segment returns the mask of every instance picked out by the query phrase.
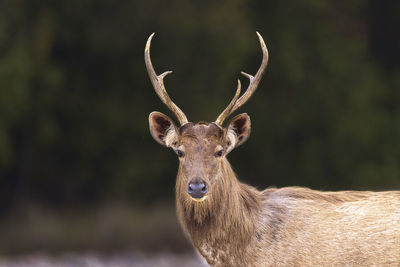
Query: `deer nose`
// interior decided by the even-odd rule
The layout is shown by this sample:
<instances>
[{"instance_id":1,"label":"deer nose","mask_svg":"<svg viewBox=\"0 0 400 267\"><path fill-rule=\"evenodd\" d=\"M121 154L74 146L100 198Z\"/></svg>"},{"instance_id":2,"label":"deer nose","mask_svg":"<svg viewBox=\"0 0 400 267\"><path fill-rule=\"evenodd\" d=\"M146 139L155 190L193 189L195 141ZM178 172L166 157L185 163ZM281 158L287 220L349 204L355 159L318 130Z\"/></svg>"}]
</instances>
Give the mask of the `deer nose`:
<instances>
[{"instance_id":1,"label":"deer nose","mask_svg":"<svg viewBox=\"0 0 400 267\"><path fill-rule=\"evenodd\" d=\"M193 180L189 183L187 191L189 195L193 198L202 198L207 192L207 188L204 182L201 178L197 177L193 179L191 179Z\"/></svg>"}]
</instances>

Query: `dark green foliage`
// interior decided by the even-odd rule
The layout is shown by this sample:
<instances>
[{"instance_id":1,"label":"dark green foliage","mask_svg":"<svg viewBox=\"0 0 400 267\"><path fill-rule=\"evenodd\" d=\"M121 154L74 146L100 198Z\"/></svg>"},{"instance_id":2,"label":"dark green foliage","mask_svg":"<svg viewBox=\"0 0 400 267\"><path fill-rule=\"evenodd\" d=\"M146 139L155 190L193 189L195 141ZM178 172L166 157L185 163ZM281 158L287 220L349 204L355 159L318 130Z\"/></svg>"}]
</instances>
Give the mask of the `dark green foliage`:
<instances>
[{"instance_id":1,"label":"dark green foliage","mask_svg":"<svg viewBox=\"0 0 400 267\"><path fill-rule=\"evenodd\" d=\"M175 71L165 82L170 95L192 121L214 120L233 96L240 70L254 73L260 64L261 54L255 30L262 34L270 51L270 64L256 94L239 112L248 112L252 119L252 135L248 142L231 155L231 162L243 180L260 188L268 186L300 185L326 189L387 189L400 187L400 110L399 1L346 1L241 1L237 0L209 1L105 1L57 1L3 0L0 4L0 201L2 210L28 198L53 205L72 205L116 198L145 202L172 198L177 164L174 154L159 146L149 135L147 117L154 109L170 114L153 91L144 66L143 53L145 42L152 32L156 32L152 48L153 63L158 73L171 69Z\"/></svg>"}]
</instances>

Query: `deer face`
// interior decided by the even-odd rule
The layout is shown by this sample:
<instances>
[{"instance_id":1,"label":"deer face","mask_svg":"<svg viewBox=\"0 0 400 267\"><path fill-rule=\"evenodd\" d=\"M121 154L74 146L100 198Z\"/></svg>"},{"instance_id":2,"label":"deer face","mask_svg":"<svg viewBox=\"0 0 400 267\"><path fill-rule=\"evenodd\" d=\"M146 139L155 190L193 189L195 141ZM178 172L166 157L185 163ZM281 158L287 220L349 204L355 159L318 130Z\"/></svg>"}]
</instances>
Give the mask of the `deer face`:
<instances>
[{"instance_id":1,"label":"deer face","mask_svg":"<svg viewBox=\"0 0 400 267\"><path fill-rule=\"evenodd\" d=\"M172 148L179 158L179 172L177 184L185 188L189 198L195 201L204 201L209 195L213 194L213 186L218 179L222 179L222 170L224 161L226 156L231 150L244 142L248 137L250 133L250 117L246 114L241 114L237 116L232 120L227 129L222 128L214 123L187 123L178 128L174 125L170 118L163 114L158 112L152 112L149 117L150 131L153 137L156 141L164 146Z\"/></svg>"}]
</instances>

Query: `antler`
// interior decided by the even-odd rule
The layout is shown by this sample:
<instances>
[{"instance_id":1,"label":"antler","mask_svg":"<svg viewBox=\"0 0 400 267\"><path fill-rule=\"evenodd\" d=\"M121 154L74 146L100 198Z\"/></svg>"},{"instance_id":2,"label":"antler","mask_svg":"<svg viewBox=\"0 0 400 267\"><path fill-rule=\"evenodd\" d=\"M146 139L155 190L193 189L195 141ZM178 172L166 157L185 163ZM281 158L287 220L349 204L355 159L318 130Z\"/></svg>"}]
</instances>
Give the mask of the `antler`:
<instances>
[{"instance_id":1,"label":"antler","mask_svg":"<svg viewBox=\"0 0 400 267\"><path fill-rule=\"evenodd\" d=\"M241 83L239 79L238 78L238 83L236 92L233 98L229 104L225 109L219 116L215 122L218 125L222 125L223 121L232 113L232 109L234 106L240 94L241 88Z\"/></svg>"},{"instance_id":2,"label":"antler","mask_svg":"<svg viewBox=\"0 0 400 267\"><path fill-rule=\"evenodd\" d=\"M159 75L156 74L151 61L150 55L150 51L151 41L155 33L152 33L148 39L146 45L144 53L146 67L151 81L155 90L155 91L164 104L175 114L181 125L188 123L187 117L179 107L172 101L167 92L165 88L163 78L169 74L173 71L167 71Z\"/></svg>"},{"instance_id":3,"label":"antler","mask_svg":"<svg viewBox=\"0 0 400 267\"><path fill-rule=\"evenodd\" d=\"M226 109L220 114L215 123L219 125L222 125L225 119L236 110L241 107L245 103L246 103L255 91L267 66L268 62L268 51L264 41L261 35L257 31L256 33L259 39L262 50L263 56L261 65L254 77L253 75L243 72L240 73L245 76L250 80L249 85L244 94L237 100L238 90L240 94L240 81L238 84L238 88L233 99Z\"/></svg>"}]
</instances>

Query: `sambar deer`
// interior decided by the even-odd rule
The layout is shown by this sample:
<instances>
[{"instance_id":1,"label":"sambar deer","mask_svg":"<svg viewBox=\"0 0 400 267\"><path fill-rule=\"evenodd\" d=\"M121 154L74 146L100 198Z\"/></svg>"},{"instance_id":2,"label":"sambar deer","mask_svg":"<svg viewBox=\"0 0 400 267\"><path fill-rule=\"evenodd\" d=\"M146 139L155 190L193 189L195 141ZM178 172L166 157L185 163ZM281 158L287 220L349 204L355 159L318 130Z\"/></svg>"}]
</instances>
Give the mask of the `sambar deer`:
<instances>
[{"instance_id":1,"label":"sambar deer","mask_svg":"<svg viewBox=\"0 0 400 267\"><path fill-rule=\"evenodd\" d=\"M150 131L154 139L162 145L174 149L179 159L179 166L176 183L176 199L177 213L182 228L194 246L210 265L215 266L400 266L400 191L375 192L357 191L323 192L300 187L270 188L260 191L250 186L239 182L226 157L233 149L246 141L250 133L250 117L245 113L235 116L225 129L223 123L227 117L244 104L256 90L268 62L268 52L261 35L257 32L261 45L263 56L261 65L255 76L242 72L250 80L248 88L239 98L241 87L239 79L236 92L231 102L213 123L190 123L180 108L171 100L164 86L164 78L170 71L157 75L152 65L150 57L150 47L153 34L149 37L145 49L145 63L152 83L157 94L163 102L178 118L180 126L176 127L170 118L159 112L152 112L149 117Z\"/></svg>"}]
</instances>

